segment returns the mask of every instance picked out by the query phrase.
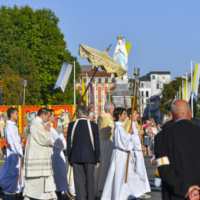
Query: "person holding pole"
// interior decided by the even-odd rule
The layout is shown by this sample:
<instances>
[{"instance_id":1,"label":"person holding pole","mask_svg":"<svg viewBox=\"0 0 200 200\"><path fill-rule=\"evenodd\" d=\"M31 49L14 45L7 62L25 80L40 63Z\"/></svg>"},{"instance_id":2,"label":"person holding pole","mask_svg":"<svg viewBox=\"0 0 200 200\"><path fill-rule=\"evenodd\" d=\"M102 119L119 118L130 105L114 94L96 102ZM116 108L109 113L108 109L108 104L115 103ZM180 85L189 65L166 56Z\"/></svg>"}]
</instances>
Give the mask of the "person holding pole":
<instances>
[{"instance_id":1,"label":"person holding pole","mask_svg":"<svg viewBox=\"0 0 200 200\"><path fill-rule=\"evenodd\" d=\"M140 181L140 179L144 179L140 176L134 163L134 154L133 150L135 147L133 132L133 128L130 127L128 135L125 129L123 123L127 116L125 108L118 107L114 111L115 123L115 127L113 137L114 148L113 150L108 173L104 187L103 192L101 199L102 200L132 199L137 198L143 194L143 190L141 193L141 185L144 180ZM128 172L127 181L125 184L125 177L127 165L127 157L129 151L130 153L130 158L128 164L129 169Z\"/></svg>"},{"instance_id":2,"label":"person holding pole","mask_svg":"<svg viewBox=\"0 0 200 200\"><path fill-rule=\"evenodd\" d=\"M138 176L140 176L144 179L139 179L140 183L141 181L141 185L140 192L143 194L139 197L142 198L151 198L151 196L144 193L150 192L152 192L151 191L148 178L147 175L146 167L145 166L144 159L142 151L142 145L140 139L141 136L143 136L144 132L141 128L140 126L138 131L137 125L136 127L138 115L136 110L134 110L133 115L133 121L132 126L134 134L132 135L133 141L135 145L134 146L133 153L134 151L134 158L135 166L138 172ZM131 119L132 113L132 108L128 108L130 109L127 109L127 114L129 118L130 119ZM136 183L134 184L139 184L137 183Z\"/></svg>"},{"instance_id":3,"label":"person holding pole","mask_svg":"<svg viewBox=\"0 0 200 200\"><path fill-rule=\"evenodd\" d=\"M24 186L24 182L23 173L21 173L21 184L19 184L20 164L20 157L23 156L23 151L22 147L24 147L24 143L22 142L20 137L19 134L18 129L16 125L16 121L18 118L18 110L15 108L11 107L7 110L8 120L6 121L5 132L5 138L8 145L6 149L6 160L3 168L0 174L0 189L2 192L15 193L16 193L16 199L21 199L22 197L22 193Z\"/></svg>"}]
</instances>

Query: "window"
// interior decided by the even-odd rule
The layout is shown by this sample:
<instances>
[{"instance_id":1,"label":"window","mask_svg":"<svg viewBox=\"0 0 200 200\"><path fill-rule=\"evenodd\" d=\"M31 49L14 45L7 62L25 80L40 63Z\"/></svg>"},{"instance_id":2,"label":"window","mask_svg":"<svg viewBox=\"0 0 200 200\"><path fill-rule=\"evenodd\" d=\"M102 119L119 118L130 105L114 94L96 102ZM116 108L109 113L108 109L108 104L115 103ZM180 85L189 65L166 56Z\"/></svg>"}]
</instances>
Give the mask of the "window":
<instances>
[{"instance_id":1,"label":"window","mask_svg":"<svg viewBox=\"0 0 200 200\"><path fill-rule=\"evenodd\" d=\"M153 75L152 78L153 81L155 79L155 75Z\"/></svg>"},{"instance_id":2,"label":"window","mask_svg":"<svg viewBox=\"0 0 200 200\"><path fill-rule=\"evenodd\" d=\"M96 89L94 90L98 91L98 86L96 84Z\"/></svg>"},{"instance_id":3,"label":"window","mask_svg":"<svg viewBox=\"0 0 200 200\"><path fill-rule=\"evenodd\" d=\"M164 82L163 85L163 89L165 85L165 84Z\"/></svg>"},{"instance_id":4,"label":"window","mask_svg":"<svg viewBox=\"0 0 200 200\"><path fill-rule=\"evenodd\" d=\"M102 84L102 91L104 91L104 86Z\"/></svg>"},{"instance_id":5,"label":"window","mask_svg":"<svg viewBox=\"0 0 200 200\"><path fill-rule=\"evenodd\" d=\"M101 78L101 82L104 83L105 82L105 78Z\"/></svg>"},{"instance_id":6,"label":"window","mask_svg":"<svg viewBox=\"0 0 200 200\"><path fill-rule=\"evenodd\" d=\"M150 92L146 91L146 97L149 97L149 93Z\"/></svg>"},{"instance_id":7,"label":"window","mask_svg":"<svg viewBox=\"0 0 200 200\"><path fill-rule=\"evenodd\" d=\"M144 86L143 82L142 84L141 82L140 87L143 88Z\"/></svg>"},{"instance_id":8,"label":"window","mask_svg":"<svg viewBox=\"0 0 200 200\"><path fill-rule=\"evenodd\" d=\"M95 78L95 83L97 83L98 82L98 78Z\"/></svg>"},{"instance_id":9,"label":"window","mask_svg":"<svg viewBox=\"0 0 200 200\"><path fill-rule=\"evenodd\" d=\"M143 105L144 101L142 98L142 103Z\"/></svg>"},{"instance_id":10,"label":"window","mask_svg":"<svg viewBox=\"0 0 200 200\"><path fill-rule=\"evenodd\" d=\"M142 90L141 94L142 98L144 96L144 92Z\"/></svg>"},{"instance_id":11,"label":"window","mask_svg":"<svg viewBox=\"0 0 200 200\"><path fill-rule=\"evenodd\" d=\"M157 89L159 89L159 83L157 83Z\"/></svg>"},{"instance_id":12,"label":"window","mask_svg":"<svg viewBox=\"0 0 200 200\"><path fill-rule=\"evenodd\" d=\"M108 78L108 82L111 82L111 78Z\"/></svg>"}]
</instances>

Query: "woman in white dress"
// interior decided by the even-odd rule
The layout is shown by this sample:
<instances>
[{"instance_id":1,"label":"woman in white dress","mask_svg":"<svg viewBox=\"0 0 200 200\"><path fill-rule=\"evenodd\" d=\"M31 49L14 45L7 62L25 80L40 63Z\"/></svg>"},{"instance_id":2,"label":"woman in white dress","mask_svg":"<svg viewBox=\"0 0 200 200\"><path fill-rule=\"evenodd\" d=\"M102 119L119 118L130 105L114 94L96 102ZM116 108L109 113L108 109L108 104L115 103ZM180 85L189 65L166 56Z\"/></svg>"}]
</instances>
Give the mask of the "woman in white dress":
<instances>
[{"instance_id":1,"label":"woman in white dress","mask_svg":"<svg viewBox=\"0 0 200 200\"><path fill-rule=\"evenodd\" d=\"M129 130L129 133L127 134L123 126L123 122L127 116L125 108L116 108L114 111L114 116L116 120L115 125L113 140L114 144L114 148L113 150L109 169L101 200L124 200L136 198L142 195L140 191L140 178L136 172L134 172L138 170L135 169L133 153L134 146L133 137L133 131L132 126ZM125 183L125 179L127 160L127 155L130 150L130 156L128 170L127 183ZM139 184L133 184L137 181Z\"/></svg>"}]
</instances>

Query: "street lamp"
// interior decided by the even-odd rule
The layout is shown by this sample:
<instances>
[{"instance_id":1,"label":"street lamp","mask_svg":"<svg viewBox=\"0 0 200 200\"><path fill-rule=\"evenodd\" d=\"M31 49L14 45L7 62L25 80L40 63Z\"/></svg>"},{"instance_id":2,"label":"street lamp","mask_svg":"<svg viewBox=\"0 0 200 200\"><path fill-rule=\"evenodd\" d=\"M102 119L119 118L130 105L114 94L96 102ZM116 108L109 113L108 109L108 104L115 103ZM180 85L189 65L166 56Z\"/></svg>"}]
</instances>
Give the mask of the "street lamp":
<instances>
[{"instance_id":1,"label":"street lamp","mask_svg":"<svg viewBox=\"0 0 200 200\"><path fill-rule=\"evenodd\" d=\"M23 105L25 105L25 89L27 86L27 80L23 80L22 85L24 89L23 101Z\"/></svg>"}]
</instances>

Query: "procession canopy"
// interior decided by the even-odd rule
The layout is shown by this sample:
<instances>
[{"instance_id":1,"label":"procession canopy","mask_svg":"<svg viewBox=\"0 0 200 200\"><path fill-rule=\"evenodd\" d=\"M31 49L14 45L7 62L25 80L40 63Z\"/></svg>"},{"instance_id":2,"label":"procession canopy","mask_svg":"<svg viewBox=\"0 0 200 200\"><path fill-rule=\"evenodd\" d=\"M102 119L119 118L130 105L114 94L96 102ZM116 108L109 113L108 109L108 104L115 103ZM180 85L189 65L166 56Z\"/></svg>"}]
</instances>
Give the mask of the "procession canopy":
<instances>
[{"instance_id":1,"label":"procession canopy","mask_svg":"<svg viewBox=\"0 0 200 200\"><path fill-rule=\"evenodd\" d=\"M83 58L87 58L89 62L90 62L94 65L92 66L101 66L102 69L107 71L108 73L112 73L116 76L120 78L120 79L124 77L123 76L127 71L127 69L121 66L117 61L113 60L113 58L109 56L107 51L100 51L90 47L86 46L82 44L80 44L79 51L79 55Z\"/></svg>"}]
</instances>

